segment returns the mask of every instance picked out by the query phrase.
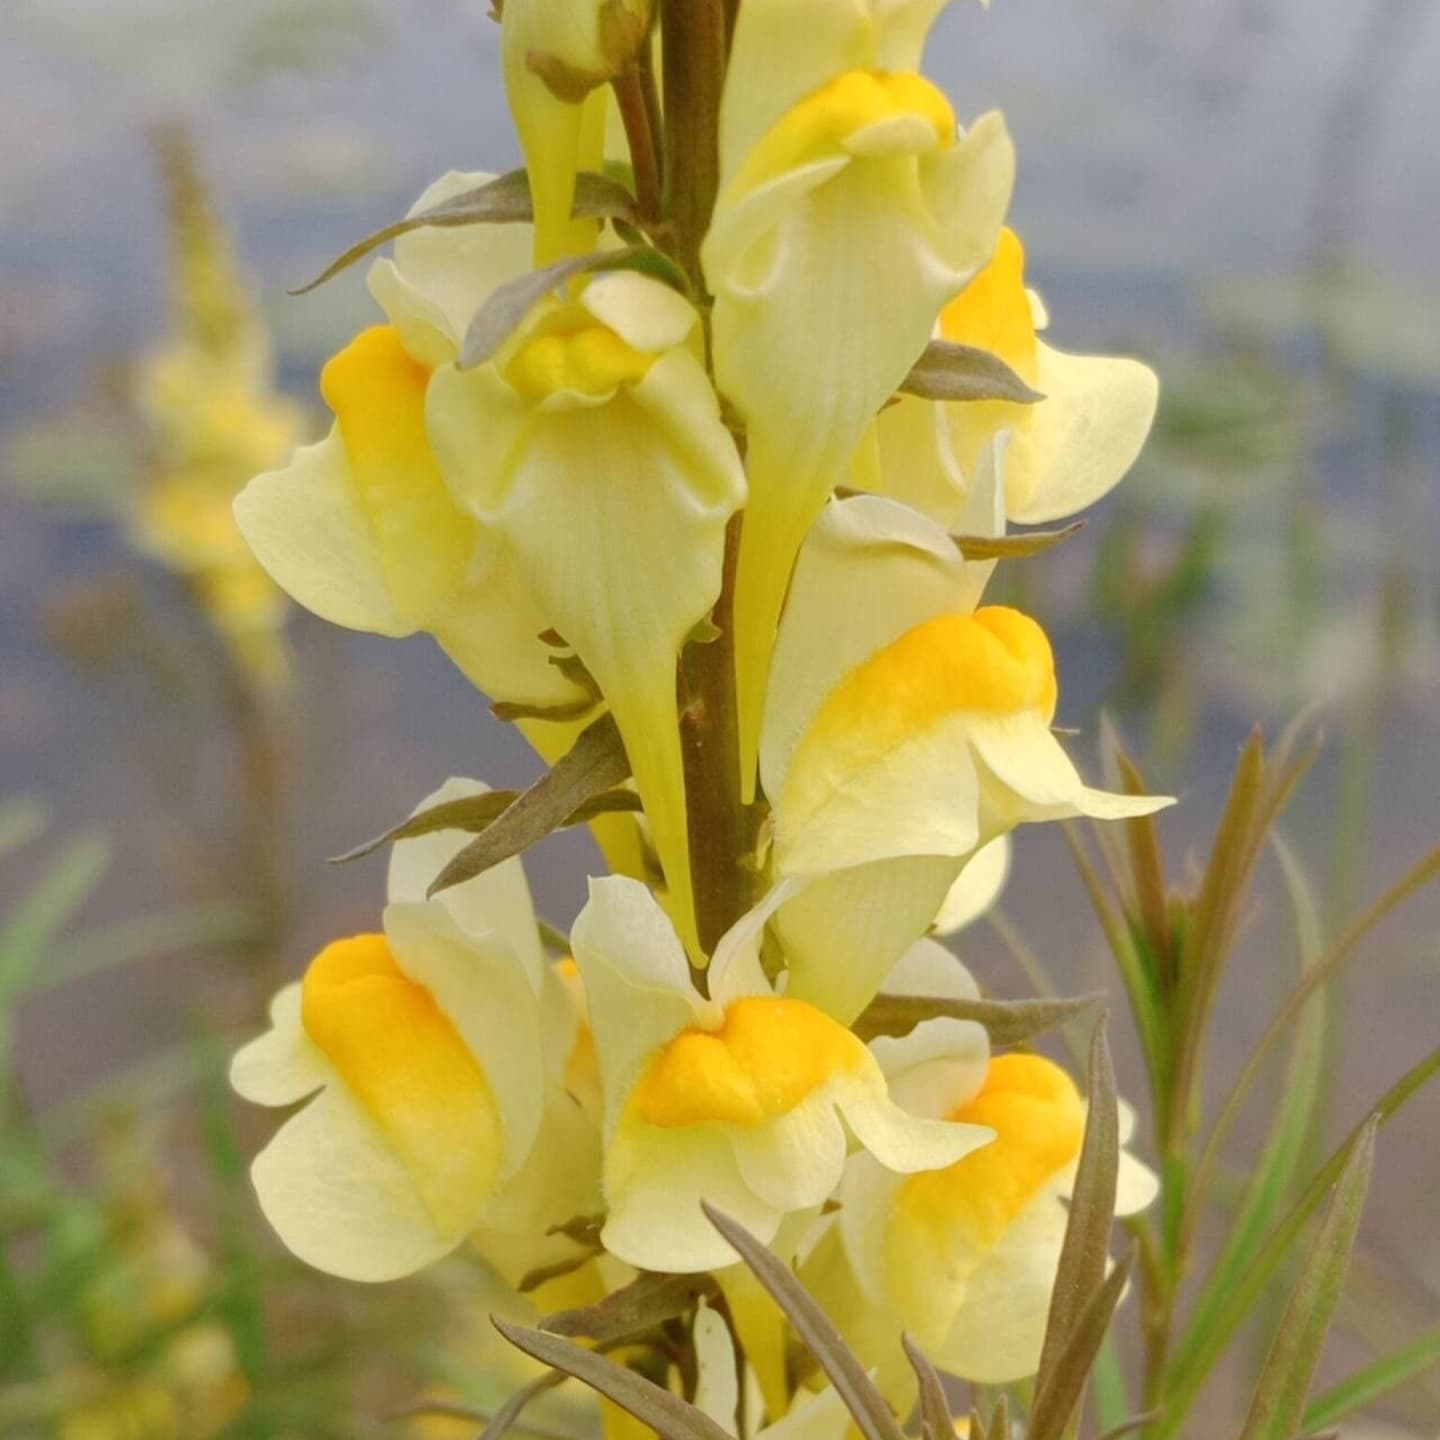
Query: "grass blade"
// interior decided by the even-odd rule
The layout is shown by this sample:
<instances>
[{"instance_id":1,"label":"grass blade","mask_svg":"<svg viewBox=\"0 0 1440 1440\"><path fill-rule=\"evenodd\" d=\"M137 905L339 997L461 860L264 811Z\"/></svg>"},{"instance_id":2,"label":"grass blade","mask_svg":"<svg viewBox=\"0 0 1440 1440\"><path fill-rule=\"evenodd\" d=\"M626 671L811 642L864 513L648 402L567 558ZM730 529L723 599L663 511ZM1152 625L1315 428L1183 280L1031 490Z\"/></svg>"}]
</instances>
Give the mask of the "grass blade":
<instances>
[{"instance_id":1,"label":"grass blade","mask_svg":"<svg viewBox=\"0 0 1440 1440\"><path fill-rule=\"evenodd\" d=\"M1342 1292L1372 1172L1378 1116L1368 1121L1335 1187L1330 1207L1315 1237L1257 1385L1241 1440L1289 1440L1302 1429L1310 1386Z\"/></svg>"},{"instance_id":2,"label":"grass blade","mask_svg":"<svg viewBox=\"0 0 1440 1440\"><path fill-rule=\"evenodd\" d=\"M866 1440L903 1440L902 1431L890 1408L856 1356L845 1343L834 1325L782 1261L734 1220L702 1202L703 1211L787 1317L795 1331L828 1376Z\"/></svg>"},{"instance_id":3,"label":"grass blade","mask_svg":"<svg viewBox=\"0 0 1440 1440\"><path fill-rule=\"evenodd\" d=\"M1212 1324L1214 1307L1229 1293L1257 1254L1274 1217L1281 1212L1303 1153L1321 1088L1321 1069L1324 1061L1327 1014L1323 995L1317 995L1305 1009L1291 1052L1278 1105L1263 1150L1253 1170L1219 1256L1207 1274L1206 1297L1193 1311L1188 1324L1203 1333ZM1317 962L1321 945L1319 916L1307 878L1290 849L1278 835L1273 838L1294 908L1302 977ZM1193 1207L1203 1203L1203 1194L1196 1189L1189 1202Z\"/></svg>"},{"instance_id":4,"label":"grass blade","mask_svg":"<svg viewBox=\"0 0 1440 1440\"><path fill-rule=\"evenodd\" d=\"M1436 1326L1408 1344L1378 1358L1310 1403L1305 1412L1303 1425L1307 1431L1321 1429L1335 1424L1394 1389L1440 1364L1440 1326Z\"/></svg>"}]
</instances>

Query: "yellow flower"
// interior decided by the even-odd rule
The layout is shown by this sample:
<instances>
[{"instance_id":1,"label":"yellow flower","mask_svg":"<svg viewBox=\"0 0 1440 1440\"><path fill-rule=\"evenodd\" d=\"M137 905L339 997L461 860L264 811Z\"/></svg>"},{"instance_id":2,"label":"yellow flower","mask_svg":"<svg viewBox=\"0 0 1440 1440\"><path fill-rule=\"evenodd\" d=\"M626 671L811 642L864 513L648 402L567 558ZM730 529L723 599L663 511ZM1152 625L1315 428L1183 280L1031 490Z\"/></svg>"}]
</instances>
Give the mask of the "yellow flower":
<instances>
[{"instance_id":1,"label":"yellow flower","mask_svg":"<svg viewBox=\"0 0 1440 1440\"><path fill-rule=\"evenodd\" d=\"M708 971L709 997L700 996L691 983L684 950L650 893L633 880L592 880L590 898L571 935L587 991L605 1090L604 1241L608 1252L642 1268L694 1272L734 1263L735 1255L704 1218L699 1201L708 1200L769 1242L787 1214L822 1205L842 1175L849 1131L885 1167L904 1172L950 1163L987 1138L982 1129L911 1118L890 1101L877 1062L855 1036L819 1007L775 992L760 969L756 946L766 912L752 911L721 941Z\"/></svg>"},{"instance_id":2,"label":"yellow flower","mask_svg":"<svg viewBox=\"0 0 1440 1440\"><path fill-rule=\"evenodd\" d=\"M930 339L939 311L989 258L1010 196L1014 155L1002 118L993 112L962 133L947 99L918 72L925 34L936 5L757 0L740 8L721 115L721 188L702 259L713 295L716 381L747 423L749 494L737 578L736 641L744 780L749 788L770 651L794 556L826 497L847 472L852 454L876 411L888 400Z\"/></svg>"},{"instance_id":3,"label":"yellow flower","mask_svg":"<svg viewBox=\"0 0 1440 1440\"><path fill-rule=\"evenodd\" d=\"M957 1022L931 1019L901 1038L878 1040L871 1045L898 1101L917 1115L986 1127L996 1138L952 1165L913 1176L893 1176L861 1154L849 1161L841 1190L841 1218L808 1259L804 1278L814 1286L866 1363L877 1366L885 1391L904 1408L914 1385L897 1343L901 1330L913 1337L942 1369L977 1382L1004 1383L1035 1372L1085 1126L1086 1105L1066 1072L1037 1054L1008 1053L986 1060L983 1046ZM937 992L957 964L930 941L931 953L907 956L906 973L887 979L885 990ZM1158 1187L1154 1174L1127 1153L1121 1154L1116 1213L1133 1214L1152 1200ZM1129 1135L1134 1116L1122 1106L1122 1132Z\"/></svg>"},{"instance_id":4,"label":"yellow flower","mask_svg":"<svg viewBox=\"0 0 1440 1440\"><path fill-rule=\"evenodd\" d=\"M235 1055L231 1082L244 1097L269 1106L308 1100L257 1157L252 1172L262 1208L283 1241L307 1263L349 1279L394 1279L438 1259L476 1230L484 1252L517 1271L556 1247L544 1229L594 1207L597 1154L593 1127L559 1082L565 998L542 953L523 872L514 859L430 901L420 898L433 875L469 837L450 830L395 845L383 932L331 943L312 961L303 981L280 990L271 1007L272 1028ZM484 788L452 780L424 808Z\"/></svg>"},{"instance_id":5,"label":"yellow flower","mask_svg":"<svg viewBox=\"0 0 1440 1440\"><path fill-rule=\"evenodd\" d=\"M862 496L829 504L800 554L779 638L761 745L761 776L773 809L774 865L780 877L812 877L774 918L791 967L790 994L816 1001L847 1021L859 1013L896 957L931 924L963 865L979 848L1019 824L1082 815L1109 819L1147 813L1171 802L1162 798L1112 795L1086 786L1051 731L1057 694L1052 652L1041 627L1014 609L975 606L992 564L967 564L938 525L886 499Z\"/></svg>"},{"instance_id":6,"label":"yellow flower","mask_svg":"<svg viewBox=\"0 0 1440 1440\"><path fill-rule=\"evenodd\" d=\"M446 366L430 383L429 430L443 473L457 499L512 556L527 589L597 682L621 731L668 886L668 902L689 947L695 947L675 673L678 652L719 595L725 524L745 496L742 465L697 352L699 316L684 298L657 281L630 271L593 277L573 301L544 300L490 362L468 371Z\"/></svg>"},{"instance_id":7,"label":"yellow flower","mask_svg":"<svg viewBox=\"0 0 1440 1440\"><path fill-rule=\"evenodd\" d=\"M571 705L584 695L549 662L556 652L537 638L551 623L531 600L503 549L455 505L437 466L425 430L425 395L434 368L455 358L471 314L495 285L526 270L530 240L525 226L479 226L412 231L395 242L394 256L373 263L367 281L390 323L367 328L325 365L321 391L336 419L326 440L297 450L287 466L254 477L234 505L243 536L276 582L302 605L336 624L390 636L430 632L478 688L494 698L531 706ZM451 173L427 189L413 208L426 209L489 179L485 175Z\"/></svg>"},{"instance_id":8,"label":"yellow flower","mask_svg":"<svg viewBox=\"0 0 1440 1440\"><path fill-rule=\"evenodd\" d=\"M1024 250L1016 233L1004 228L990 262L940 314L942 337L995 353L1045 398L1032 405L993 402L936 404L907 397L876 419L876 473L858 483L909 503L959 531L973 528L965 519L971 478L994 436L1009 432L1004 465L1004 509L1010 520L1029 524L1064 518L1095 502L1117 484L1137 457L1154 419L1158 390L1155 374L1139 361L1119 357L1070 355L1039 339L1047 318L1038 297L1024 286Z\"/></svg>"}]
</instances>

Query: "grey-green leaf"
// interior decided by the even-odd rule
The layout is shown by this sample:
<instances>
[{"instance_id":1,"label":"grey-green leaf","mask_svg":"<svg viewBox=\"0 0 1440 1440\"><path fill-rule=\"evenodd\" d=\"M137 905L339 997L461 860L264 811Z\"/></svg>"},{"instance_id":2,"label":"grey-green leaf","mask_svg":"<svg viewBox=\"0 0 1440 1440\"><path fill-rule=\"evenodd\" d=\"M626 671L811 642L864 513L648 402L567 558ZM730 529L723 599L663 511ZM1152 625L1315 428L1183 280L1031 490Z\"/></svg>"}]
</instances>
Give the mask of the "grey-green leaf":
<instances>
[{"instance_id":1,"label":"grey-green leaf","mask_svg":"<svg viewBox=\"0 0 1440 1440\"><path fill-rule=\"evenodd\" d=\"M996 559L1026 558L1043 553L1073 537L1085 527L1086 521L1082 518L1058 529L1029 531L999 536L967 535L952 535L952 541L966 560L981 561Z\"/></svg>"},{"instance_id":2,"label":"grey-green leaf","mask_svg":"<svg viewBox=\"0 0 1440 1440\"><path fill-rule=\"evenodd\" d=\"M640 1375L570 1341L492 1316L492 1323L508 1341L533 1358L579 1380L611 1400L666 1440L734 1440L728 1433L696 1407Z\"/></svg>"},{"instance_id":3,"label":"grey-green leaf","mask_svg":"<svg viewBox=\"0 0 1440 1440\"><path fill-rule=\"evenodd\" d=\"M519 798L521 792L514 790L498 790L447 801L420 812L350 851L332 858L329 863L342 864L367 856L386 844L448 830L483 833ZM640 807L639 797L632 791L612 788L583 801L562 824L567 826L585 823L601 814L637 811Z\"/></svg>"},{"instance_id":4,"label":"grey-green leaf","mask_svg":"<svg viewBox=\"0 0 1440 1440\"><path fill-rule=\"evenodd\" d=\"M450 861L427 889L430 896L470 879L522 851L567 823L580 807L630 777L630 765L614 718L607 713L596 720L577 738L571 750L529 788L516 797L504 812Z\"/></svg>"},{"instance_id":5,"label":"grey-green leaf","mask_svg":"<svg viewBox=\"0 0 1440 1440\"><path fill-rule=\"evenodd\" d=\"M903 1036L924 1020L940 1017L975 1021L985 1028L993 1047L1000 1048L1026 1043L1080 1015L1104 998L1100 991L1071 998L1038 998L1010 1001L878 995L852 1025L857 1036L867 1041L881 1035Z\"/></svg>"},{"instance_id":6,"label":"grey-green leaf","mask_svg":"<svg viewBox=\"0 0 1440 1440\"><path fill-rule=\"evenodd\" d=\"M632 269L658 279L685 294L689 289L683 273L665 256L645 245L631 245L619 249L569 257L510 281L494 290L474 313L463 340L459 369L470 369L489 361L544 296L580 274Z\"/></svg>"},{"instance_id":7,"label":"grey-green leaf","mask_svg":"<svg viewBox=\"0 0 1440 1440\"><path fill-rule=\"evenodd\" d=\"M907 1334L902 1334L901 1340L905 1355L917 1379L919 1390L920 1414L925 1440L953 1440L955 1427L939 1375L929 1360Z\"/></svg>"},{"instance_id":8,"label":"grey-green leaf","mask_svg":"<svg viewBox=\"0 0 1440 1440\"><path fill-rule=\"evenodd\" d=\"M1071 1336L1090 1302L1104 1284L1114 1212L1120 1148L1117 1100L1113 1067L1105 1032L1106 1018L1102 1013L1094 1028L1088 1066L1088 1115L1051 1302L1036 1384L1037 1394L1049 1384L1070 1343Z\"/></svg>"},{"instance_id":9,"label":"grey-green leaf","mask_svg":"<svg viewBox=\"0 0 1440 1440\"><path fill-rule=\"evenodd\" d=\"M1321 1352L1342 1293L1372 1171L1378 1116L1372 1116L1360 1135L1339 1178L1327 1213L1316 1233L1256 1387L1241 1440L1289 1440L1304 1427L1307 1400Z\"/></svg>"},{"instance_id":10,"label":"grey-green leaf","mask_svg":"<svg viewBox=\"0 0 1440 1440\"><path fill-rule=\"evenodd\" d=\"M433 207L383 227L351 246L313 280L289 293L296 296L306 294L387 243L417 229L429 227L451 228L480 223L532 223L533 207L527 172L515 170L457 195ZM621 184L607 176L582 171L578 176L572 213L575 218L633 219L635 212L633 195Z\"/></svg>"},{"instance_id":11,"label":"grey-green leaf","mask_svg":"<svg viewBox=\"0 0 1440 1440\"><path fill-rule=\"evenodd\" d=\"M935 401L1006 401L1014 403L1032 404L1045 398L997 356L982 349L945 340L932 340L899 387L902 392Z\"/></svg>"},{"instance_id":12,"label":"grey-green leaf","mask_svg":"<svg viewBox=\"0 0 1440 1440\"><path fill-rule=\"evenodd\" d=\"M715 1285L708 1275L643 1273L637 1279L592 1305L552 1313L541 1320L541 1328L548 1333L566 1337L605 1340L642 1331L688 1312L702 1296L715 1293Z\"/></svg>"},{"instance_id":13,"label":"grey-green leaf","mask_svg":"<svg viewBox=\"0 0 1440 1440\"><path fill-rule=\"evenodd\" d=\"M886 1401L828 1317L782 1261L738 1223L706 1203L701 1204L706 1215L790 1321L795 1332L821 1366L866 1440L903 1440L903 1433Z\"/></svg>"},{"instance_id":14,"label":"grey-green leaf","mask_svg":"<svg viewBox=\"0 0 1440 1440\"><path fill-rule=\"evenodd\" d=\"M1128 1253L1088 1299L1069 1330L1064 1344L1041 1382L1038 1378L1034 1402L1029 1419L1028 1440L1062 1440L1077 1407L1127 1280L1134 1251Z\"/></svg>"}]
</instances>

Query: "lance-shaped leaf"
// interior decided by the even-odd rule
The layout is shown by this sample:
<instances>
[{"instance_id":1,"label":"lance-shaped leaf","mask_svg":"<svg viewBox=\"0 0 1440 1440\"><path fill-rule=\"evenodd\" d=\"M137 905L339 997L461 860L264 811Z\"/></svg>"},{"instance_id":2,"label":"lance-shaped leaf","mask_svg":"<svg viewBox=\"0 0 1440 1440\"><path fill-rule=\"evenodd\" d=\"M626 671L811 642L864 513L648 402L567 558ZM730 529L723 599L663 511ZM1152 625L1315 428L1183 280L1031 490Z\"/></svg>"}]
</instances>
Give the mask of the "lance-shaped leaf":
<instances>
[{"instance_id":1,"label":"lance-shaped leaf","mask_svg":"<svg viewBox=\"0 0 1440 1440\"><path fill-rule=\"evenodd\" d=\"M878 1036L904 1036L925 1020L943 1017L977 1022L985 1028L993 1048L1003 1048L1027 1043L1083 1013L1104 998L1101 991L1071 998L1053 997L1009 1001L879 994L853 1023L853 1031L866 1042Z\"/></svg>"},{"instance_id":2,"label":"lance-shaped leaf","mask_svg":"<svg viewBox=\"0 0 1440 1440\"><path fill-rule=\"evenodd\" d=\"M1110 1235L1114 1216L1120 1148L1118 1110L1114 1074L1102 1014L1094 1029L1088 1067L1088 1114L1064 1241L1059 1260L1036 1383L1037 1394L1052 1382L1076 1328L1105 1281Z\"/></svg>"},{"instance_id":3,"label":"lance-shaped leaf","mask_svg":"<svg viewBox=\"0 0 1440 1440\"><path fill-rule=\"evenodd\" d=\"M1005 401L1013 403L1032 404L1044 399L1044 395L1027 384L1018 373L996 355L977 347L944 340L931 340L899 387L902 392L934 401Z\"/></svg>"},{"instance_id":4,"label":"lance-shaped leaf","mask_svg":"<svg viewBox=\"0 0 1440 1440\"><path fill-rule=\"evenodd\" d=\"M701 1204L706 1215L790 1321L795 1332L825 1372L866 1440L903 1440L903 1434L893 1412L853 1351L846 1344L834 1324L781 1260L773 1252L732 1219L708 1204Z\"/></svg>"},{"instance_id":5,"label":"lance-shaped leaf","mask_svg":"<svg viewBox=\"0 0 1440 1440\"><path fill-rule=\"evenodd\" d=\"M465 191L437 205L376 230L347 249L310 282L289 292L293 297L309 293L378 248L410 232L427 227L449 228L480 223L532 223L534 216L528 176L524 169L513 171ZM572 213L574 219L635 219L634 197L620 182L605 175L583 172L578 175Z\"/></svg>"},{"instance_id":6,"label":"lance-shaped leaf","mask_svg":"<svg viewBox=\"0 0 1440 1440\"><path fill-rule=\"evenodd\" d=\"M974 535L952 535L953 542L966 560L980 561L1029 557L1043 553L1068 540L1083 530L1087 521L1080 519L1058 529L1032 531L996 536Z\"/></svg>"},{"instance_id":7,"label":"lance-shaped leaf","mask_svg":"<svg viewBox=\"0 0 1440 1440\"><path fill-rule=\"evenodd\" d=\"M386 844L448 830L483 833L521 796L515 789L485 792L442 803L422 811L357 847L331 859L329 863L342 864L367 856ZM631 790L609 789L583 801L562 824L568 827L586 822L602 814L633 812L640 810L639 797Z\"/></svg>"},{"instance_id":8,"label":"lance-shaped leaf","mask_svg":"<svg viewBox=\"0 0 1440 1440\"><path fill-rule=\"evenodd\" d=\"M1303 1426L1307 1399L1328 1330L1340 1300L1372 1172L1378 1116L1372 1116L1361 1134L1340 1177L1326 1215L1317 1232L1258 1381L1241 1440L1290 1440Z\"/></svg>"},{"instance_id":9,"label":"lance-shaped leaf","mask_svg":"<svg viewBox=\"0 0 1440 1440\"><path fill-rule=\"evenodd\" d=\"M540 1328L549 1333L566 1337L603 1340L636 1333L685 1313L702 1297L716 1292L714 1282L706 1274L678 1274L642 1273L637 1280L608 1295L596 1304L559 1311L544 1317Z\"/></svg>"},{"instance_id":10,"label":"lance-shaped leaf","mask_svg":"<svg viewBox=\"0 0 1440 1440\"><path fill-rule=\"evenodd\" d=\"M612 1401L666 1440L734 1440L729 1434L700 1410L640 1375L570 1341L492 1316L492 1324L509 1342L533 1358L579 1380Z\"/></svg>"},{"instance_id":11,"label":"lance-shaped leaf","mask_svg":"<svg viewBox=\"0 0 1440 1440\"><path fill-rule=\"evenodd\" d=\"M918 1382L920 1411L923 1440L954 1440L955 1426L939 1375L929 1360L907 1334L901 1337L902 1348Z\"/></svg>"},{"instance_id":12,"label":"lance-shaped leaf","mask_svg":"<svg viewBox=\"0 0 1440 1440\"><path fill-rule=\"evenodd\" d=\"M1128 1278L1133 1256L1133 1250L1115 1267L1085 1304L1043 1383L1038 1382L1027 1433L1030 1440L1061 1440L1068 1429Z\"/></svg>"},{"instance_id":13,"label":"lance-shaped leaf","mask_svg":"<svg viewBox=\"0 0 1440 1440\"><path fill-rule=\"evenodd\" d=\"M1277 1223L1247 1269L1234 1276L1227 1292L1213 1293L1213 1275L1195 1305L1194 1313L1209 1316L1204 1330L1192 1321L1177 1351L1171 1370L1164 1415L1156 1431L1162 1438L1176 1434L1210 1372L1234 1334L1259 1301L1272 1276L1348 1164L1369 1125L1369 1120L1356 1129L1317 1171L1303 1193L1283 1219ZM1440 1047L1436 1047L1406 1072L1373 1106L1370 1115L1382 1125L1398 1114L1411 1099L1440 1074Z\"/></svg>"},{"instance_id":14,"label":"lance-shaped leaf","mask_svg":"<svg viewBox=\"0 0 1440 1440\"><path fill-rule=\"evenodd\" d=\"M613 718L606 713L580 734L569 752L531 787L517 796L499 817L453 858L427 890L430 896L470 879L522 851L567 823L576 810L629 777L630 765Z\"/></svg>"},{"instance_id":15,"label":"lance-shaped leaf","mask_svg":"<svg viewBox=\"0 0 1440 1440\"><path fill-rule=\"evenodd\" d=\"M644 245L632 245L616 250L595 252L569 257L519 277L497 288L474 313L463 340L459 369L476 368L491 359L542 298L578 275L630 270L645 274L686 295L690 289L682 271L662 253Z\"/></svg>"}]
</instances>

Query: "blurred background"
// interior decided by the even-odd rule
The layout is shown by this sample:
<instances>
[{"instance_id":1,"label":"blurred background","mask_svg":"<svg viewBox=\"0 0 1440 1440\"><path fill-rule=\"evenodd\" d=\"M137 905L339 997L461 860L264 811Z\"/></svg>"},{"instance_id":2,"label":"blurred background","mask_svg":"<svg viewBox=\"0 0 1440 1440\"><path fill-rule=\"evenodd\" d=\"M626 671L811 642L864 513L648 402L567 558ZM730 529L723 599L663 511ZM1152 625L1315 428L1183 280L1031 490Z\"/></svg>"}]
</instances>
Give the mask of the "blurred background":
<instances>
[{"instance_id":1,"label":"blurred background","mask_svg":"<svg viewBox=\"0 0 1440 1440\"><path fill-rule=\"evenodd\" d=\"M177 568L166 539L208 533L184 495L156 510L156 472L177 455L238 462L234 434L194 436L180 371L196 346L234 386L247 444L319 436L318 364L373 314L359 266L303 299L285 295L358 237L394 218L445 168L506 170L519 162L498 82L497 29L480 3L444 0L5 0L0 12L0 1058L13 1077L0 1084L0 1436L377 1435L418 1379L475 1380L460 1337L484 1306L444 1276L377 1294L300 1274L259 1226L242 1172L269 1123L226 1102L224 1057L273 989L332 935L375 927L385 862L324 863L397 820L452 773L523 785L538 763L425 638L385 642L292 613L278 642L224 554L202 575ZM1273 734L1303 714L1325 749L1282 826L1308 870L1330 933L1438 839L1440 769L1440 6L1428 0L996 1L992 12L957 3L939 21L927 66L966 117L1002 106L1021 153L1014 216L1062 348L1132 351L1160 370L1163 407L1145 458L1074 543L1010 569L1005 592L1052 628L1061 665L1061 721L1089 763L1107 713L1156 787L1183 797L1161 823L1178 882L1208 845L1239 745L1256 722ZM1433 1096L1386 1129L1336 1369L1435 1324L1440 1311L1439 1152ZM1325 1150L1437 1036L1440 900L1426 894L1374 934L1343 983L1326 1071ZM997 995L1026 994L1017 938L1066 992L1115 982L1061 837L1021 833L1000 921L961 936L964 957ZM1283 884L1267 861L1218 1017L1217 1095L1294 976L1295 944ZM547 843L528 863L541 913L568 925L598 856L574 831ZM1400 1434L1440 1434L1440 1382L1419 1379L1380 1408ZM1245 1376L1243 1362L1217 1384L1218 1415Z\"/></svg>"}]
</instances>

